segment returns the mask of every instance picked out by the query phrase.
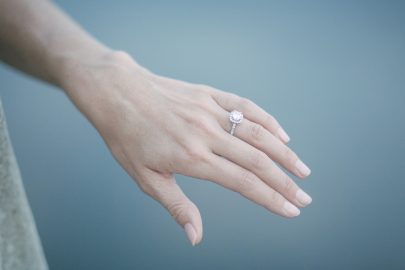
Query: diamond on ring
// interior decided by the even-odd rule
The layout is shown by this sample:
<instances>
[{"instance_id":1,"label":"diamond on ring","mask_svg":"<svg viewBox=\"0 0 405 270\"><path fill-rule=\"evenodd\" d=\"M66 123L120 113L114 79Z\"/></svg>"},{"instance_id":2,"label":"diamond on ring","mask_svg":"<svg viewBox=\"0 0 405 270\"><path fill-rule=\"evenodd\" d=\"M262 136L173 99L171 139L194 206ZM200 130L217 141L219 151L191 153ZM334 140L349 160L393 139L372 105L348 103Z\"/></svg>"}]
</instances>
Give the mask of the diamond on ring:
<instances>
[{"instance_id":1,"label":"diamond on ring","mask_svg":"<svg viewBox=\"0 0 405 270\"><path fill-rule=\"evenodd\" d=\"M233 135L236 127L236 125L241 123L243 119L243 113L236 110L232 110L229 115L229 119L232 124L232 128L231 129L230 134Z\"/></svg>"}]
</instances>

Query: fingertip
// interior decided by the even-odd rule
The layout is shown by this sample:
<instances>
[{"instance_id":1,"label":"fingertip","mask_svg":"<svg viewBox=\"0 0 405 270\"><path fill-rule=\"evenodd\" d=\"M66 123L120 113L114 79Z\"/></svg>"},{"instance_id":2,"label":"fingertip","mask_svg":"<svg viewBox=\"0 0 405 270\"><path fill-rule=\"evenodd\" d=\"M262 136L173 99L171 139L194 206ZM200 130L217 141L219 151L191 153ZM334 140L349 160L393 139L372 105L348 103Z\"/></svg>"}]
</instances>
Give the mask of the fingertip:
<instances>
[{"instance_id":1,"label":"fingertip","mask_svg":"<svg viewBox=\"0 0 405 270\"><path fill-rule=\"evenodd\" d=\"M184 230L188 239L192 245L193 246L195 246L197 243L197 235L196 231L194 227L191 223L190 224L189 222L184 225Z\"/></svg>"},{"instance_id":2,"label":"fingertip","mask_svg":"<svg viewBox=\"0 0 405 270\"><path fill-rule=\"evenodd\" d=\"M202 240L203 236L202 231L199 233L197 233L197 240L195 244L196 245L200 244Z\"/></svg>"},{"instance_id":3,"label":"fingertip","mask_svg":"<svg viewBox=\"0 0 405 270\"><path fill-rule=\"evenodd\" d=\"M291 203L287 201L286 200L283 206L284 213L285 213L287 217L295 217L300 215L300 211L296 206Z\"/></svg>"},{"instance_id":4,"label":"fingertip","mask_svg":"<svg viewBox=\"0 0 405 270\"><path fill-rule=\"evenodd\" d=\"M311 173L311 169L299 159L298 159L295 164L295 166L299 174L299 177L303 179L304 178L308 177Z\"/></svg>"},{"instance_id":5,"label":"fingertip","mask_svg":"<svg viewBox=\"0 0 405 270\"><path fill-rule=\"evenodd\" d=\"M288 143L290 141L290 137L289 136L282 127L279 127L277 131L279 137L284 143Z\"/></svg>"}]
</instances>

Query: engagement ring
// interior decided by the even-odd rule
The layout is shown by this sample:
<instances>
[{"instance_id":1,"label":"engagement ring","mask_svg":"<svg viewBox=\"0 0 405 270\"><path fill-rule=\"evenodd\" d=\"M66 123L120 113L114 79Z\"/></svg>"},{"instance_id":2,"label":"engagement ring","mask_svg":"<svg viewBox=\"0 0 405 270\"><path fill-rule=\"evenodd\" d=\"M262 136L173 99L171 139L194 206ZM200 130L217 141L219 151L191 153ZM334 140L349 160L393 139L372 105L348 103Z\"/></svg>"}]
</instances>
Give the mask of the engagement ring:
<instances>
[{"instance_id":1,"label":"engagement ring","mask_svg":"<svg viewBox=\"0 0 405 270\"><path fill-rule=\"evenodd\" d=\"M233 110L229 115L229 119L232 124L232 127L230 131L230 134L233 135L236 127L236 125L241 123L243 119L243 113L236 110Z\"/></svg>"}]
</instances>

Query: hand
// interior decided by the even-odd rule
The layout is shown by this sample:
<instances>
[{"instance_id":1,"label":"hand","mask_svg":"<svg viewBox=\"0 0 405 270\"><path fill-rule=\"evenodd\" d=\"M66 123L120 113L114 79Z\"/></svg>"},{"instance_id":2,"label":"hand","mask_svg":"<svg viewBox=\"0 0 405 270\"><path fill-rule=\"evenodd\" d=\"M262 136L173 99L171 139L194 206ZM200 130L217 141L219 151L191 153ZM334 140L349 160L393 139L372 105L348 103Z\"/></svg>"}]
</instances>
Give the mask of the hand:
<instances>
[{"instance_id":1,"label":"hand","mask_svg":"<svg viewBox=\"0 0 405 270\"><path fill-rule=\"evenodd\" d=\"M75 104L86 116L100 133L115 158L136 182L142 190L162 204L185 230L189 239L193 245L201 241L203 232L201 216L198 209L185 195L175 181L174 173L212 181L238 193L273 212L284 217L293 217L300 214L298 207L304 207L310 203L311 199L277 164L282 166L300 178L308 176L310 171L286 144L289 140L288 136L274 118L252 102L247 99L203 85L197 85L158 76L139 66L130 56L122 52L113 52L97 60L86 63L74 64L67 62L65 77L62 86ZM245 119L236 128L234 136L230 135L229 111L235 110L243 112Z\"/></svg>"}]
</instances>

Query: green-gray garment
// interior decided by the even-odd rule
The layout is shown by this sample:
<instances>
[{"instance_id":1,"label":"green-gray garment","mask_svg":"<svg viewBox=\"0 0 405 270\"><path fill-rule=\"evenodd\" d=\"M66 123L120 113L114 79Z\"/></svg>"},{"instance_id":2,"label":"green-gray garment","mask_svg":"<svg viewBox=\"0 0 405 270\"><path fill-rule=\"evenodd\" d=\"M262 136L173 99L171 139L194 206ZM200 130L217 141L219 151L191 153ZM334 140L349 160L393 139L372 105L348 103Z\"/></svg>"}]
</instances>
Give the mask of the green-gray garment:
<instances>
[{"instance_id":1,"label":"green-gray garment","mask_svg":"<svg viewBox=\"0 0 405 270\"><path fill-rule=\"evenodd\" d=\"M0 270L27 270L48 269L38 234L31 211L26 196L18 167L8 134L5 116L0 98Z\"/></svg>"}]
</instances>

